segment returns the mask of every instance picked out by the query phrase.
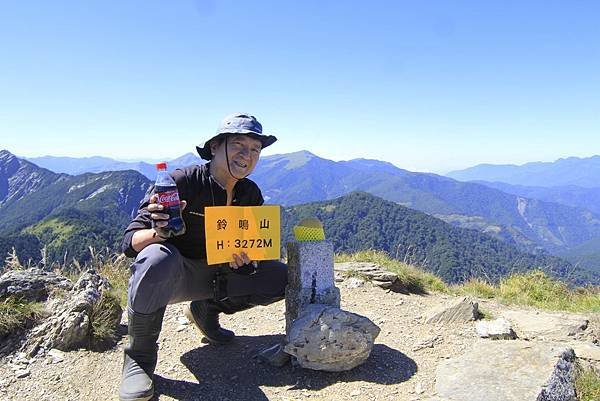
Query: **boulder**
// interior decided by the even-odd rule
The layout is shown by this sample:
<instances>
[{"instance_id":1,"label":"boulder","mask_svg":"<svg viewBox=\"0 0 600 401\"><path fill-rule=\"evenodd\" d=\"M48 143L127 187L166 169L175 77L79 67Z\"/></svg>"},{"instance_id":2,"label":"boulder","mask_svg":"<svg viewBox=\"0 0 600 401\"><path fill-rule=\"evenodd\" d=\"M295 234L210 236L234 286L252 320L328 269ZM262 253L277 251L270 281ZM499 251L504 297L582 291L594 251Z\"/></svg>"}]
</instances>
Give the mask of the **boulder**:
<instances>
[{"instance_id":1,"label":"boulder","mask_svg":"<svg viewBox=\"0 0 600 401\"><path fill-rule=\"evenodd\" d=\"M517 337L511 326L510 322L503 318L501 318L491 321L480 321L476 323L476 330L478 335L483 338L498 339L514 339Z\"/></svg>"},{"instance_id":2,"label":"boulder","mask_svg":"<svg viewBox=\"0 0 600 401\"><path fill-rule=\"evenodd\" d=\"M63 351L67 351L90 346L93 334L92 315L95 304L100 301L102 292L109 289L109 283L96 272L91 270L83 274L65 298L56 298L49 301L46 306L50 316L29 332L21 350L29 355L35 355L40 349L47 350L54 348ZM119 324L122 312L118 305L112 305L112 310L101 311L113 321L109 323L116 328Z\"/></svg>"},{"instance_id":3,"label":"boulder","mask_svg":"<svg viewBox=\"0 0 600 401\"><path fill-rule=\"evenodd\" d=\"M37 268L23 270L13 270L6 272L0 276L0 300L9 296L13 296L32 301L45 301L53 290L71 291L73 283L65 277L52 272L45 271Z\"/></svg>"},{"instance_id":4,"label":"boulder","mask_svg":"<svg viewBox=\"0 0 600 401\"><path fill-rule=\"evenodd\" d=\"M478 307L478 303L469 297L464 297L448 306L442 305L431 310L427 314L426 323L462 323L477 320L479 316Z\"/></svg>"},{"instance_id":5,"label":"boulder","mask_svg":"<svg viewBox=\"0 0 600 401\"><path fill-rule=\"evenodd\" d=\"M589 319L584 316L565 313L558 313L534 311L516 310L514 311L504 311L501 315L512 323L517 334L520 338L527 339L534 339L536 338L550 340L567 340L572 339L586 330L588 326Z\"/></svg>"},{"instance_id":6,"label":"boulder","mask_svg":"<svg viewBox=\"0 0 600 401\"><path fill-rule=\"evenodd\" d=\"M572 349L559 344L540 342L527 342L519 340L507 342L481 340L461 356L442 362L438 367L436 374L436 393L440 400L446 399L456 401L576 401L574 384L575 378L575 355Z\"/></svg>"},{"instance_id":7,"label":"boulder","mask_svg":"<svg viewBox=\"0 0 600 401\"><path fill-rule=\"evenodd\" d=\"M330 306L316 304L308 306L298 318L292 324L287 336L287 342L284 348L285 352L295 357L301 367L317 370L330 371L347 371L365 362L370 354L375 340L381 330L372 321L365 317Z\"/></svg>"}]
</instances>

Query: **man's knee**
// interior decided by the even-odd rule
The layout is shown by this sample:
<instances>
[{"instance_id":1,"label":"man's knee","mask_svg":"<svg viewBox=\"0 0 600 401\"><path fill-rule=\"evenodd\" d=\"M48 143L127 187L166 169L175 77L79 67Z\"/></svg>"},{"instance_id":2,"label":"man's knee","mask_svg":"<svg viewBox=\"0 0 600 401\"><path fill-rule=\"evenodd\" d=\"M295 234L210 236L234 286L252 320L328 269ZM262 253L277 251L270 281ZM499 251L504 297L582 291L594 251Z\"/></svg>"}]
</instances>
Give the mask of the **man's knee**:
<instances>
[{"instance_id":1,"label":"man's knee","mask_svg":"<svg viewBox=\"0 0 600 401\"><path fill-rule=\"evenodd\" d=\"M182 258L178 250L173 246L169 244L151 244L143 249L138 255L132 266L132 274L140 279L150 283L156 283L171 278L182 262Z\"/></svg>"},{"instance_id":2,"label":"man's knee","mask_svg":"<svg viewBox=\"0 0 600 401\"><path fill-rule=\"evenodd\" d=\"M143 249L138 255L131 267L132 273L129 283L128 294L128 299L130 307L134 310L141 313L150 313L157 309L166 305L171 297L180 275L179 273L183 262L182 257L177 249L171 245L167 244L151 244Z\"/></svg>"}]
</instances>

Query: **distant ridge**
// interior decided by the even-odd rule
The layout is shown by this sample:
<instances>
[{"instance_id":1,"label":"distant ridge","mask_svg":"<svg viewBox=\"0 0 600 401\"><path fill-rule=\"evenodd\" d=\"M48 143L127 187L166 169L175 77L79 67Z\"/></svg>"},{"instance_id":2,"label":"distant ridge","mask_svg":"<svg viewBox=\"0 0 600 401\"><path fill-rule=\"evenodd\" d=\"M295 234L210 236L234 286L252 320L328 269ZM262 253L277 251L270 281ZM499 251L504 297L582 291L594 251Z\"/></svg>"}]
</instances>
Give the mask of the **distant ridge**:
<instances>
[{"instance_id":1,"label":"distant ridge","mask_svg":"<svg viewBox=\"0 0 600 401\"><path fill-rule=\"evenodd\" d=\"M586 158L571 157L559 159L553 162L533 162L520 165L504 165L482 164L465 169L449 172L445 176L461 181L478 181L501 182L516 185L551 187L573 185L588 188L600 187L600 156L596 155Z\"/></svg>"},{"instance_id":2,"label":"distant ridge","mask_svg":"<svg viewBox=\"0 0 600 401\"><path fill-rule=\"evenodd\" d=\"M600 218L597 214L568 203L554 202L525 195L505 192L481 184L461 182L435 174L410 172L385 161L362 159L336 162L322 158L306 150L296 152L261 157L255 171L249 178L257 182L267 203L290 205L336 198L356 190L364 191L405 206L413 208L437 217L458 226L475 229L518 246L522 250L533 252L543 249L553 252L562 252L600 236ZM189 153L169 162L170 170L185 165L204 163L196 154ZM147 165L153 171L149 172L133 164L120 166L135 169L153 181L155 167Z\"/></svg>"},{"instance_id":3,"label":"distant ridge","mask_svg":"<svg viewBox=\"0 0 600 401\"><path fill-rule=\"evenodd\" d=\"M354 253L361 250L374 249L384 251L393 258L420 266L444 279L448 283L462 282L474 277L494 282L511 273L540 269L554 276L576 284L600 283L600 278L561 259L544 253L534 255L519 251L513 246L475 231L455 227L431 216L393 203L363 192L355 192L332 200L287 207L282 210L283 232L282 244L292 239L292 225L304 218L315 216L323 222L327 238L333 242L336 253Z\"/></svg>"}]
</instances>

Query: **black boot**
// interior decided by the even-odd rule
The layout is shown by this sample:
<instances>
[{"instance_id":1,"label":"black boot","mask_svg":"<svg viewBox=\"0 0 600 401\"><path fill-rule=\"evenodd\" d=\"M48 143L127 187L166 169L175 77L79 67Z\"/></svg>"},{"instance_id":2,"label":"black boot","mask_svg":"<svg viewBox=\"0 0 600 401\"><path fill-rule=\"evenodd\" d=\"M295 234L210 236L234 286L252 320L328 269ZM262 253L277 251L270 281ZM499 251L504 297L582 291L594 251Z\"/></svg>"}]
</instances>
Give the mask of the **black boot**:
<instances>
[{"instance_id":1,"label":"black boot","mask_svg":"<svg viewBox=\"0 0 600 401\"><path fill-rule=\"evenodd\" d=\"M135 312L128 308L128 324L129 344L124 350L124 361L121 385L119 395L121 401L146 401L151 399L154 393L153 376L157 361L157 356L158 346L156 342L159 336L165 309L164 307L151 314L143 314Z\"/></svg>"},{"instance_id":2,"label":"black boot","mask_svg":"<svg viewBox=\"0 0 600 401\"><path fill-rule=\"evenodd\" d=\"M222 301L206 300L192 301L189 306L184 306L184 313L188 320L196 326L210 343L219 345L229 343L234 339L235 335L232 331L222 328L219 323L219 313L232 314L255 306L250 303L250 297L231 297Z\"/></svg>"}]
</instances>

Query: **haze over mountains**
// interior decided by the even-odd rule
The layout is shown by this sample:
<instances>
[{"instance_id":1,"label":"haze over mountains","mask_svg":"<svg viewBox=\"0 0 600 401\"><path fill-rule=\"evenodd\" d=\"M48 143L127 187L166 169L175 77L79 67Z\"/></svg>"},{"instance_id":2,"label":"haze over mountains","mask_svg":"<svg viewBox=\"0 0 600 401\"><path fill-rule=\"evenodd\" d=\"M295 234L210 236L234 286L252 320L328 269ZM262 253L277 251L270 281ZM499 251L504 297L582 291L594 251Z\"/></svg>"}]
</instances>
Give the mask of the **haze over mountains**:
<instances>
[{"instance_id":1,"label":"haze over mountains","mask_svg":"<svg viewBox=\"0 0 600 401\"><path fill-rule=\"evenodd\" d=\"M556 195L557 189L540 188L535 189L498 184L461 182L434 174L416 173L401 169L389 163L375 160L358 159L337 162L321 158L307 151L301 151L283 155L263 156L251 178L259 184L268 203L275 203L287 206L336 198L357 190L367 192L398 204L422 211L457 226L474 229L515 246L524 251L536 253L546 250L578 261L581 252L588 254L600 236L600 220L597 207L584 208L586 202L592 203L598 189L576 187L579 195ZM124 163L105 158L85 158L79 163L77 158L45 158L30 159L60 171L80 172L86 169L97 171L113 168L130 168L136 170L150 178L154 178L154 167L147 163ZM190 153L168 163L171 168L202 162L200 158ZM593 257L584 264L593 269L598 266Z\"/></svg>"},{"instance_id":2,"label":"haze over mountains","mask_svg":"<svg viewBox=\"0 0 600 401\"><path fill-rule=\"evenodd\" d=\"M516 185L549 187L574 186L589 188L595 188L600 187L600 154L587 158L572 157L559 159L554 162L533 162L520 165L502 165L482 164L465 169L450 172L446 175L451 178L462 181L478 181L501 182Z\"/></svg>"}]
</instances>

